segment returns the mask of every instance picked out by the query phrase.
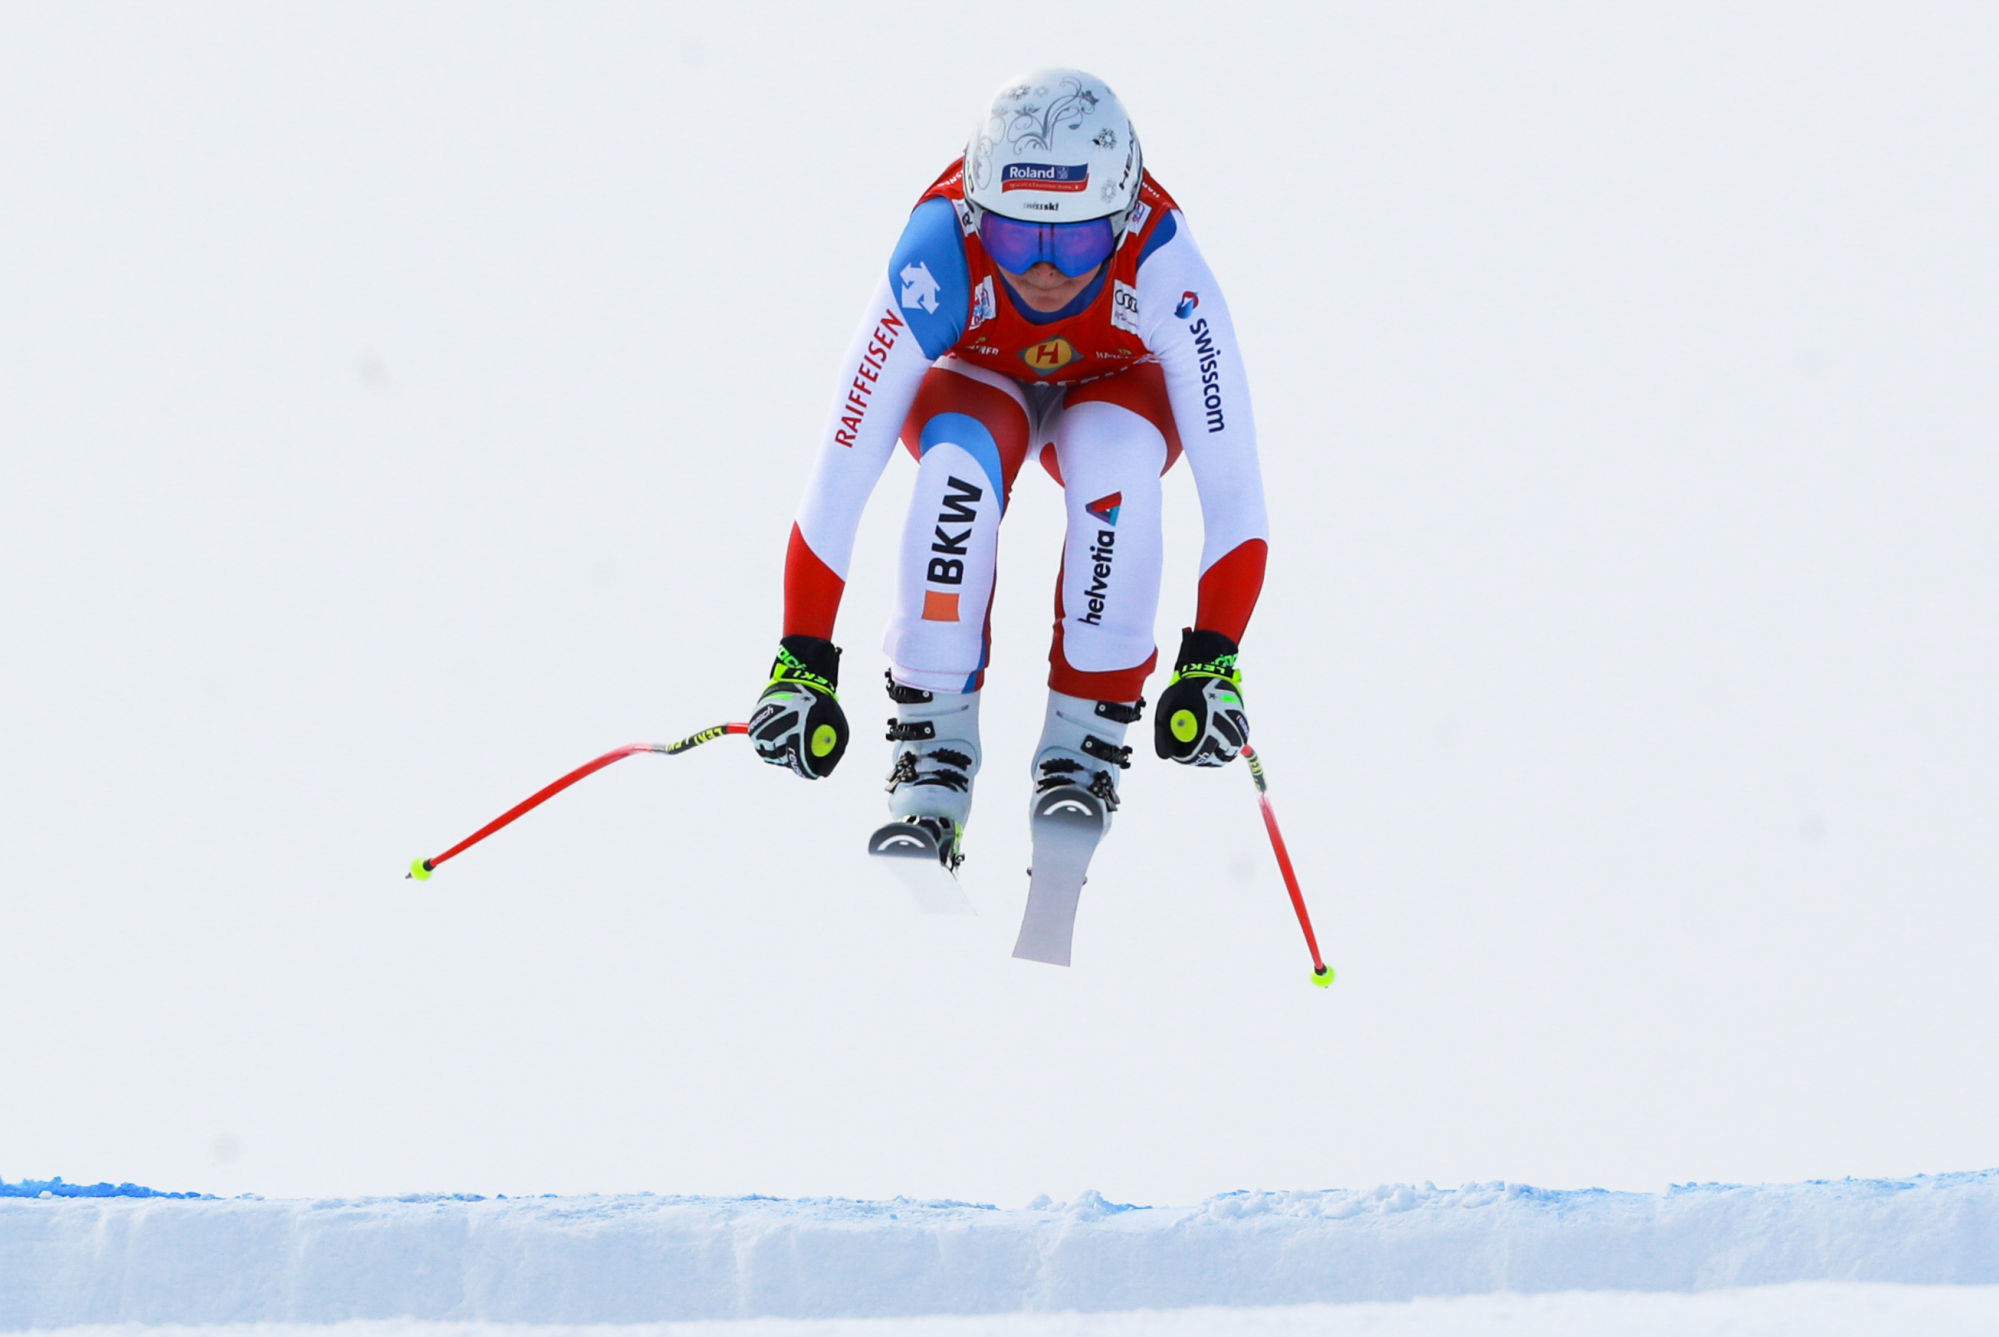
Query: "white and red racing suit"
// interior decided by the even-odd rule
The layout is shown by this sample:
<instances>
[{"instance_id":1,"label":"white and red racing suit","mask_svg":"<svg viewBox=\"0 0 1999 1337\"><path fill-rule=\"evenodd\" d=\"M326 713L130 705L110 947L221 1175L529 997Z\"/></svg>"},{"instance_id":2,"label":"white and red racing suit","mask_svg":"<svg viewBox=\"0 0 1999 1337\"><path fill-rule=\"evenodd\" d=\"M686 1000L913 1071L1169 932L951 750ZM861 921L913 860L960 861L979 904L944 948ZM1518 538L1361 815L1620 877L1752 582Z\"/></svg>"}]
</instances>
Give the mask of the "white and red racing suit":
<instances>
[{"instance_id":1,"label":"white and red racing suit","mask_svg":"<svg viewBox=\"0 0 1999 1337\"><path fill-rule=\"evenodd\" d=\"M836 406L790 537L785 574L784 632L831 639L861 513L899 438L918 459L919 473L901 548L897 607L884 644L897 682L935 692L977 691L987 662L998 531L1016 474L1031 452L1064 487L1068 520L1051 655L1050 687L1068 695L1106 701L1134 701L1157 658L1154 635L1162 556L1161 476L1183 453L1193 471L1205 523L1195 625L1240 641L1261 587L1267 552L1267 522L1248 391L1226 303L1174 202L1148 173L1118 249L1089 286L1062 310L1044 315L1021 304L979 242L957 162L919 200L850 349Z\"/></svg>"}]
</instances>

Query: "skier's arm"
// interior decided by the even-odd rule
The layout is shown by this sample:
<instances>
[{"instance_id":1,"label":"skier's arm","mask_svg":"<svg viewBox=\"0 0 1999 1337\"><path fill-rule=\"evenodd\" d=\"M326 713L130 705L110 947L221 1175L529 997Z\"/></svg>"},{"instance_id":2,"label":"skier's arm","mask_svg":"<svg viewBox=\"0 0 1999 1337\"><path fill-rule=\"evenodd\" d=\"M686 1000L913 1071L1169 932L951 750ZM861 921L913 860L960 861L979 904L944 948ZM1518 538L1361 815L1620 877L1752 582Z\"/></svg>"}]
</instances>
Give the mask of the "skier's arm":
<instances>
[{"instance_id":1,"label":"skier's arm","mask_svg":"<svg viewBox=\"0 0 1999 1337\"><path fill-rule=\"evenodd\" d=\"M968 272L955 212L946 200L915 209L843 363L843 377L812 475L791 531L785 569L783 631L772 675L749 720L748 734L760 758L811 780L831 773L844 754L850 732L836 696L839 652L831 638L861 513L895 445L924 375L933 361L957 341L970 317Z\"/></svg>"},{"instance_id":2,"label":"skier's arm","mask_svg":"<svg viewBox=\"0 0 1999 1337\"><path fill-rule=\"evenodd\" d=\"M784 634L831 640L861 513L891 454L925 372L962 335L969 318L969 283L960 227L950 202L935 199L914 210L846 355L836 401L790 537L784 580Z\"/></svg>"},{"instance_id":3,"label":"skier's arm","mask_svg":"<svg viewBox=\"0 0 1999 1337\"><path fill-rule=\"evenodd\" d=\"M1160 363L1183 450L1193 474L1203 514L1204 536L1195 626L1240 642L1260 592L1268 549L1268 525L1248 388L1227 303L1178 212L1160 223L1139 263L1138 286L1143 338Z\"/></svg>"}]
</instances>

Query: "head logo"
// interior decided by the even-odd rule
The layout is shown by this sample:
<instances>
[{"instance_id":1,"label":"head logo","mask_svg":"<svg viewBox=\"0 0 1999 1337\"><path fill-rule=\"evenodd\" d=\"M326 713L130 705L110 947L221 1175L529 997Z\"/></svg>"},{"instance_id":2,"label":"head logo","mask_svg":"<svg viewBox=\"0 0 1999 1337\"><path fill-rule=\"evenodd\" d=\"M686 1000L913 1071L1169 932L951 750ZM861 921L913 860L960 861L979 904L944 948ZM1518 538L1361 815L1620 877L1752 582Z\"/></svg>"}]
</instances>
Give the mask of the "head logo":
<instances>
[{"instance_id":1,"label":"head logo","mask_svg":"<svg viewBox=\"0 0 1999 1337\"><path fill-rule=\"evenodd\" d=\"M1088 187L1088 164L1065 165L1061 164L1011 163L1003 167L1001 191L1028 190L1069 193L1081 193Z\"/></svg>"},{"instance_id":2,"label":"head logo","mask_svg":"<svg viewBox=\"0 0 1999 1337\"><path fill-rule=\"evenodd\" d=\"M1021 350L1020 358L1038 375L1045 375L1061 369L1077 357L1076 349L1064 338L1058 337Z\"/></svg>"},{"instance_id":3,"label":"head logo","mask_svg":"<svg viewBox=\"0 0 1999 1337\"><path fill-rule=\"evenodd\" d=\"M1191 291L1185 291L1181 300L1175 307L1175 316L1183 320L1188 320L1199 305L1199 296L1197 292Z\"/></svg>"},{"instance_id":4,"label":"head logo","mask_svg":"<svg viewBox=\"0 0 1999 1337\"><path fill-rule=\"evenodd\" d=\"M1088 513L1102 522L1114 527L1117 525L1122 500L1121 492L1115 492L1087 504L1085 508Z\"/></svg>"}]
</instances>

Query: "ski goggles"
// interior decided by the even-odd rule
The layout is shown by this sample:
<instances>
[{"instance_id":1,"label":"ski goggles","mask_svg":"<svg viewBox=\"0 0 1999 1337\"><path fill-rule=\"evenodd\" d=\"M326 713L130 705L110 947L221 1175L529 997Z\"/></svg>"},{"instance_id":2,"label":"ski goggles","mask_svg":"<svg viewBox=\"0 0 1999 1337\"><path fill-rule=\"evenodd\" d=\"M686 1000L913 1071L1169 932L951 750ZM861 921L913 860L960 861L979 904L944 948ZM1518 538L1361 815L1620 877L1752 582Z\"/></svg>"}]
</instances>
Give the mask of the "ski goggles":
<instances>
[{"instance_id":1,"label":"ski goggles","mask_svg":"<svg viewBox=\"0 0 1999 1337\"><path fill-rule=\"evenodd\" d=\"M1109 217L1070 223L1049 223L1012 219L987 211L981 215L977 231L985 251L1001 269L1014 274L1024 273L1036 263L1047 261L1069 278L1084 277L1109 258L1117 248L1118 236Z\"/></svg>"}]
</instances>

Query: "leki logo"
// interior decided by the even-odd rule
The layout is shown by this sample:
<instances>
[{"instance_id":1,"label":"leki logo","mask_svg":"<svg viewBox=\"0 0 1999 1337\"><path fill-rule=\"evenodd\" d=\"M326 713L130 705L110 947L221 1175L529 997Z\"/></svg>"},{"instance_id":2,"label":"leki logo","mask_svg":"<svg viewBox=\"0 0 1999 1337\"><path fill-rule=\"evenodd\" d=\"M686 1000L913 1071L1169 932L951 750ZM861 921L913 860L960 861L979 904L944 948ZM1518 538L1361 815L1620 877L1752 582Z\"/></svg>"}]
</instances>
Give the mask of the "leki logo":
<instances>
[{"instance_id":1,"label":"leki logo","mask_svg":"<svg viewBox=\"0 0 1999 1337\"><path fill-rule=\"evenodd\" d=\"M1065 366L1077 357L1076 349L1064 338L1058 337L1022 350L1020 357L1037 374L1049 374Z\"/></svg>"},{"instance_id":2,"label":"leki logo","mask_svg":"<svg viewBox=\"0 0 1999 1337\"><path fill-rule=\"evenodd\" d=\"M1189 319L1199 304L1199 296L1197 292L1191 291L1185 291L1181 300L1175 307L1175 316L1183 320Z\"/></svg>"},{"instance_id":3,"label":"leki logo","mask_svg":"<svg viewBox=\"0 0 1999 1337\"><path fill-rule=\"evenodd\" d=\"M1090 515L1111 526L1116 527L1121 506L1121 491L1107 495L1087 504L1085 508Z\"/></svg>"},{"instance_id":4,"label":"leki logo","mask_svg":"<svg viewBox=\"0 0 1999 1337\"><path fill-rule=\"evenodd\" d=\"M1084 192L1088 185L1087 164L1064 165L1060 164L1012 163L1003 167L1001 189L1003 193L1018 190L1029 190L1074 193Z\"/></svg>"}]
</instances>

